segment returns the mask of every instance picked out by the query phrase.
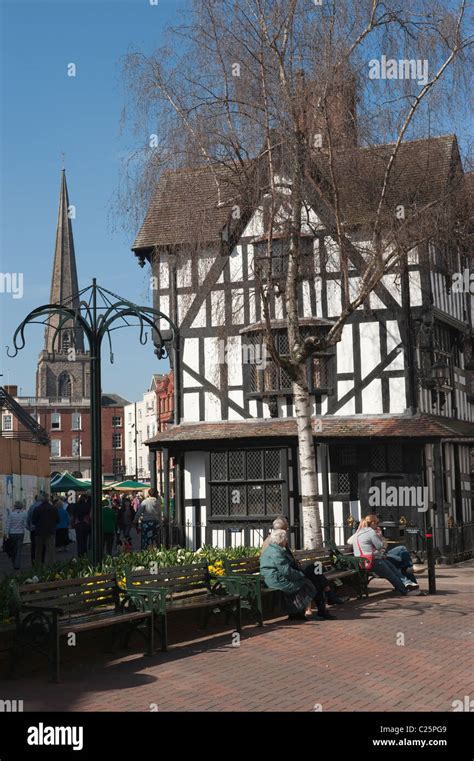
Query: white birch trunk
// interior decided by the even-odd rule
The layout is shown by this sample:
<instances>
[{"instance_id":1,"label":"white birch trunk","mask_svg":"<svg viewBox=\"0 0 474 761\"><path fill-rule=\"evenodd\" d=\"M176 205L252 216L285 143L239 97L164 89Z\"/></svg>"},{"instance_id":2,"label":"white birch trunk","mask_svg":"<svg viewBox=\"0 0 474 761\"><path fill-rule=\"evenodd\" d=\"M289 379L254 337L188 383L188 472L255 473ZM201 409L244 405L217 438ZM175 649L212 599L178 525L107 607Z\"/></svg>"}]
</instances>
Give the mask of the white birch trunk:
<instances>
[{"instance_id":1,"label":"white birch trunk","mask_svg":"<svg viewBox=\"0 0 474 761\"><path fill-rule=\"evenodd\" d=\"M313 549L322 547L323 541L319 505L317 498L318 490L316 461L311 420L311 401L305 378L303 377L301 382L293 382L293 397L297 426L299 467L304 549ZM305 365L302 369L304 375Z\"/></svg>"}]
</instances>

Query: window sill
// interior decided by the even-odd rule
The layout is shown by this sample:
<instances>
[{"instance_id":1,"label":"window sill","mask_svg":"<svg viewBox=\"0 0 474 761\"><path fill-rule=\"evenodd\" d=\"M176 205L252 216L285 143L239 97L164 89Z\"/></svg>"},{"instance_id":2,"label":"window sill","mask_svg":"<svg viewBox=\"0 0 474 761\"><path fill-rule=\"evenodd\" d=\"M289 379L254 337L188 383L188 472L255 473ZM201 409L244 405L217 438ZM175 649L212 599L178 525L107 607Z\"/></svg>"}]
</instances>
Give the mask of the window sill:
<instances>
[{"instance_id":1,"label":"window sill","mask_svg":"<svg viewBox=\"0 0 474 761\"><path fill-rule=\"evenodd\" d=\"M263 392L248 392L245 394L248 399L263 399L267 397L285 397L294 395L292 389L288 388L289 389L271 390ZM324 387L326 388L309 389L309 393L311 396L334 395L334 387Z\"/></svg>"}]
</instances>

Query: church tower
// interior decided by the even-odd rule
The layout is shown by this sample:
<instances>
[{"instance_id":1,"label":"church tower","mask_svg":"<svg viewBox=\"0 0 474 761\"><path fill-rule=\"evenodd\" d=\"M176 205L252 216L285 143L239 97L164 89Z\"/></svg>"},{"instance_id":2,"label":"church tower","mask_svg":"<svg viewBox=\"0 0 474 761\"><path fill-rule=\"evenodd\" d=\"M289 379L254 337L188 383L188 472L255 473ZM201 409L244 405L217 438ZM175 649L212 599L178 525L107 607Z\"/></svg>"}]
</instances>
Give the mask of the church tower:
<instances>
[{"instance_id":1,"label":"church tower","mask_svg":"<svg viewBox=\"0 0 474 761\"><path fill-rule=\"evenodd\" d=\"M49 318L49 324L45 330L45 346L39 357L36 378L36 397L69 398L73 400L88 398L90 394L89 381L89 353L85 351L84 336L82 329L74 324L72 320L64 324L56 334L61 319L59 315ZM64 168L62 169L54 260L51 283L50 303L59 304L73 308L78 307L80 300L71 219L71 210Z\"/></svg>"}]
</instances>

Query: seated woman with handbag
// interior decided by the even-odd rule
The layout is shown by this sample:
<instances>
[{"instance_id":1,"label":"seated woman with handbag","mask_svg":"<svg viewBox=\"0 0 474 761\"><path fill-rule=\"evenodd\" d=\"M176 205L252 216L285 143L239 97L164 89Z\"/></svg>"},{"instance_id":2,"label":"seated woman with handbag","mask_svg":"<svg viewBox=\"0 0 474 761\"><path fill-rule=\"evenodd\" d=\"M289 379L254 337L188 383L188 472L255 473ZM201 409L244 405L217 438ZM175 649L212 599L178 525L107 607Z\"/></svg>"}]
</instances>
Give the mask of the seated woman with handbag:
<instances>
[{"instance_id":1,"label":"seated woman with handbag","mask_svg":"<svg viewBox=\"0 0 474 761\"><path fill-rule=\"evenodd\" d=\"M420 594L417 589L408 589L404 583L401 571L384 557L385 543L379 524L379 518L374 514L370 514L362 519L356 532L348 539L348 543L352 545L355 556L363 558L365 562L365 570L372 571L378 576L387 579L398 593L403 596L410 594Z\"/></svg>"},{"instance_id":2,"label":"seated woman with handbag","mask_svg":"<svg viewBox=\"0 0 474 761\"><path fill-rule=\"evenodd\" d=\"M270 534L269 543L265 548L260 557L260 572L268 588L282 591L284 604L288 614L288 618L305 620L313 615L312 602L315 601L318 609L318 618L328 620L336 619L326 610L322 593L317 591L313 583L299 568L292 554L287 547L288 533L282 529L273 529Z\"/></svg>"}]
</instances>

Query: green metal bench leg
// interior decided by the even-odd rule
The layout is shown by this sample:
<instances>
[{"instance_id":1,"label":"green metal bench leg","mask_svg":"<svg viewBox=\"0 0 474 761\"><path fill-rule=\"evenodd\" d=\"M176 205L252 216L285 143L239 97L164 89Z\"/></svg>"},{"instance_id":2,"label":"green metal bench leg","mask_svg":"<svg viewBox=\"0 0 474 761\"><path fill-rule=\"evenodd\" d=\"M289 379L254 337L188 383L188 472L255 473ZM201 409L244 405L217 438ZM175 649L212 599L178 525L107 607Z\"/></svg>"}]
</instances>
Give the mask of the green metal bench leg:
<instances>
[{"instance_id":1,"label":"green metal bench leg","mask_svg":"<svg viewBox=\"0 0 474 761\"><path fill-rule=\"evenodd\" d=\"M159 627L161 642L161 651L167 651L168 647L167 617L166 614L159 614Z\"/></svg>"},{"instance_id":2,"label":"green metal bench leg","mask_svg":"<svg viewBox=\"0 0 474 761\"><path fill-rule=\"evenodd\" d=\"M52 647L51 657L52 673L52 677L51 681L55 683L60 683L60 638L56 621L52 632L52 639L51 643Z\"/></svg>"},{"instance_id":3,"label":"green metal bench leg","mask_svg":"<svg viewBox=\"0 0 474 761\"><path fill-rule=\"evenodd\" d=\"M259 627L263 627L264 623L263 616L263 607L261 595L259 593L256 599L256 603L258 620L258 625Z\"/></svg>"},{"instance_id":4,"label":"green metal bench leg","mask_svg":"<svg viewBox=\"0 0 474 761\"><path fill-rule=\"evenodd\" d=\"M154 642L154 618L153 611L151 615L146 622L148 638L148 650L146 654L150 657L154 655L154 649L155 651Z\"/></svg>"},{"instance_id":5,"label":"green metal bench leg","mask_svg":"<svg viewBox=\"0 0 474 761\"><path fill-rule=\"evenodd\" d=\"M240 597L236 602L235 606L236 610L237 630L239 632L240 632L242 628L241 623L241 604Z\"/></svg>"}]
</instances>

